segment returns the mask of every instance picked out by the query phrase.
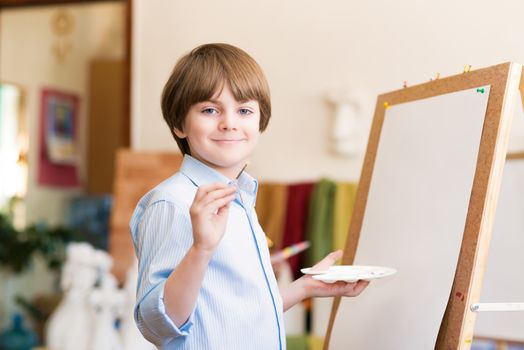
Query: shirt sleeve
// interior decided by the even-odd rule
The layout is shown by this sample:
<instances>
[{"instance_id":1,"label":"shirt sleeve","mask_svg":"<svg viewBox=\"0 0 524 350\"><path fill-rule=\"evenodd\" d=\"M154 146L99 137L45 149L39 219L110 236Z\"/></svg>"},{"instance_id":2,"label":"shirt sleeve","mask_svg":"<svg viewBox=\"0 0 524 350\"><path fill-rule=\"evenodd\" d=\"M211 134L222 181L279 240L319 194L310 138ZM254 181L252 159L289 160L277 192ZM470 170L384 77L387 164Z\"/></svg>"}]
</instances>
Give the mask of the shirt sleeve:
<instances>
[{"instance_id":1,"label":"shirt sleeve","mask_svg":"<svg viewBox=\"0 0 524 350\"><path fill-rule=\"evenodd\" d=\"M135 307L135 319L138 327L146 339L156 345L160 346L169 342L174 338L188 335L193 324L194 310L183 326L177 327L166 313L164 301L164 287L167 279L173 270L180 262L190 248L193 241L191 225L188 210L184 210L171 202L162 200L152 204L145 209L139 221L134 237L136 251L139 263L139 270L137 290L137 303Z\"/></svg>"}]
</instances>

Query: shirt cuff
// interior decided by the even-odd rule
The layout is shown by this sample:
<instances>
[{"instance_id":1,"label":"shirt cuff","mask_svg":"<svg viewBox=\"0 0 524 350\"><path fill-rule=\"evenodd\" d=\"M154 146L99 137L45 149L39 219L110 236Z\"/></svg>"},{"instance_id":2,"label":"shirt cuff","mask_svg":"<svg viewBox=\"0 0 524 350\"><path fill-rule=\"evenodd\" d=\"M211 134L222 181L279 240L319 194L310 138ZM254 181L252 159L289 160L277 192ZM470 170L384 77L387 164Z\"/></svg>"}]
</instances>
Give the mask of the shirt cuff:
<instances>
[{"instance_id":1,"label":"shirt cuff","mask_svg":"<svg viewBox=\"0 0 524 350\"><path fill-rule=\"evenodd\" d=\"M138 312L148 329L158 337L161 338L161 342L163 343L170 338L174 338L188 335L193 324L194 310L190 315L187 321L182 326L177 327L165 311L164 296L164 288L166 281L164 281L151 290L151 291L143 300L140 304Z\"/></svg>"}]
</instances>

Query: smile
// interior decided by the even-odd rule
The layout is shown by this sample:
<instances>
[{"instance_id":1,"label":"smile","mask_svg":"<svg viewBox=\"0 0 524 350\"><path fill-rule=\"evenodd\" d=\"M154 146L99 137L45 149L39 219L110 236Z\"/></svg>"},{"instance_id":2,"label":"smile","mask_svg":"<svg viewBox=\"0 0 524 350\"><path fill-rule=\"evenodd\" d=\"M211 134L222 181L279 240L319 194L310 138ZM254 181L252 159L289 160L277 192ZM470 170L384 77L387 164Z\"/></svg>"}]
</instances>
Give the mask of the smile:
<instances>
[{"instance_id":1,"label":"smile","mask_svg":"<svg viewBox=\"0 0 524 350\"><path fill-rule=\"evenodd\" d=\"M238 140L234 139L215 139L212 141L220 143L233 143L238 142L245 141L245 139L240 139Z\"/></svg>"}]
</instances>

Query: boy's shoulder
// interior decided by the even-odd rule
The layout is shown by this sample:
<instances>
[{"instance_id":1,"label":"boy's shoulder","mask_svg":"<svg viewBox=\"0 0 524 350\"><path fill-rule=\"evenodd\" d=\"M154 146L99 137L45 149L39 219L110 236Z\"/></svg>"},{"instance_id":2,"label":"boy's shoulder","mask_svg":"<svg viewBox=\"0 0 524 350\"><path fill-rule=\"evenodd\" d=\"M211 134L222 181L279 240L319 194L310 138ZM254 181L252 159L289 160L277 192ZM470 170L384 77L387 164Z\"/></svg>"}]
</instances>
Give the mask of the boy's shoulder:
<instances>
[{"instance_id":1,"label":"boy's shoulder","mask_svg":"<svg viewBox=\"0 0 524 350\"><path fill-rule=\"evenodd\" d=\"M185 175L180 172L178 172L173 175L162 182L146 193L141 199L137 205L145 208L159 202L168 202L182 208L190 208L197 190L197 188Z\"/></svg>"},{"instance_id":2,"label":"boy's shoulder","mask_svg":"<svg viewBox=\"0 0 524 350\"><path fill-rule=\"evenodd\" d=\"M197 190L197 188L185 175L180 172L178 172L173 175L156 186L144 195L137 204L130 221L130 228L133 239L135 239L139 223L141 222L144 214L148 208L154 209L154 205L158 203L168 203L181 209L189 214L189 208L192 203Z\"/></svg>"}]
</instances>

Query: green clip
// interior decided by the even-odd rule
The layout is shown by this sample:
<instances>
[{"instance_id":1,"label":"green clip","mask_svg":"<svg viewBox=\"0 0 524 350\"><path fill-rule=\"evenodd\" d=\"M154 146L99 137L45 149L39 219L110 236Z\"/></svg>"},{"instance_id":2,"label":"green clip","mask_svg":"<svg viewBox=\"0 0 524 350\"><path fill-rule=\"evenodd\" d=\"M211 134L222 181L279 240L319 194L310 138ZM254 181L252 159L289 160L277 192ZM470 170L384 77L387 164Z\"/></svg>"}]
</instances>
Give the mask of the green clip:
<instances>
[{"instance_id":1,"label":"green clip","mask_svg":"<svg viewBox=\"0 0 524 350\"><path fill-rule=\"evenodd\" d=\"M485 91L485 89L483 88L477 88L477 90L476 91L480 93L484 93Z\"/></svg>"}]
</instances>

